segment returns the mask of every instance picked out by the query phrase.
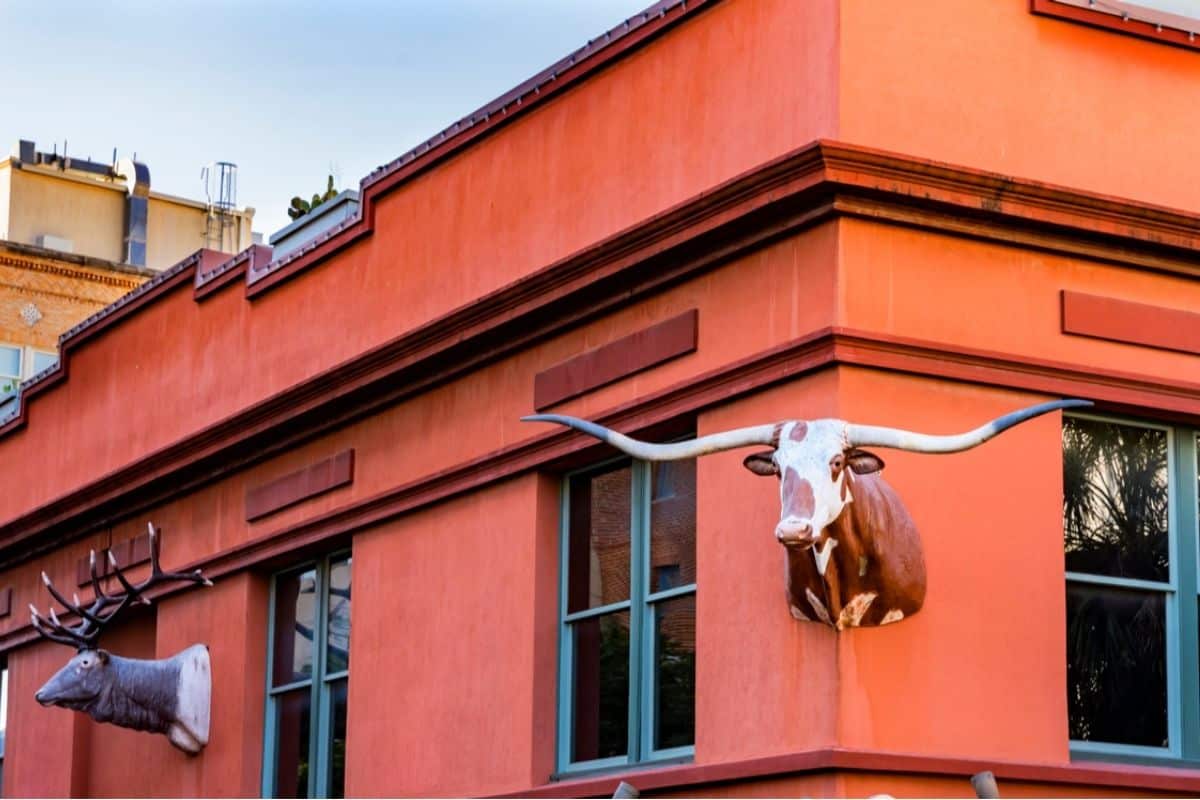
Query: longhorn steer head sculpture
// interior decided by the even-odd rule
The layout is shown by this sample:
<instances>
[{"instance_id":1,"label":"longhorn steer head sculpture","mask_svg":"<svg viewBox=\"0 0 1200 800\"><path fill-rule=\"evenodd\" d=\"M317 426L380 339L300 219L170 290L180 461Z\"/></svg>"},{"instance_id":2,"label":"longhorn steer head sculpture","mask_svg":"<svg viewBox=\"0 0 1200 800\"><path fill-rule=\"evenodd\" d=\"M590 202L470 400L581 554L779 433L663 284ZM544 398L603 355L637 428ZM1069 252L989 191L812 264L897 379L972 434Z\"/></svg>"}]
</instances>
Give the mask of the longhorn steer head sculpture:
<instances>
[{"instance_id":1,"label":"longhorn steer head sculpture","mask_svg":"<svg viewBox=\"0 0 1200 800\"><path fill-rule=\"evenodd\" d=\"M678 443L651 445L579 418L551 414L526 416L522 420L552 422L582 431L640 460L659 461L685 459L752 445L766 445L772 449L746 456L743 464L754 474L780 477L781 517L775 529L776 540L786 547L789 605L795 619L820 622L840 630L847 627L884 625L912 615L922 607L926 589L926 574L921 542L912 519L894 490L878 474L885 464L878 456L860 448L873 446L927 453L953 453L973 448L1012 426L1053 410L1092 405L1088 400L1061 400L1033 406L1008 414L965 434L942 436L850 423L838 419L792 420L721 432Z\"/></svg>"},{"instance_id":2,"label":"longhorn steer head sculpture","mask_svg":"<svg viewBox=\"0 0 1200 800\"><path fill-rule=\"evenodd\" d=\"M44 571L41 577L49 593L66 611L79 617L78 625L69 626L61 622L52 605L44 618L31 603L32 625L43 637L78 649L78 653L34 695L41 705L55 705L87 713L98 722L107 722L133 729L165 734L173 745L190 754L198 754L208 742L210 714L211 676L208 648L198 643L167 659L147 660L120 657L98 648L98 639L105 626L132 603L150 605L143 592L156 584L179 580L212 586L199 570L189 573L164 573L160 568L158 532L149 524L151 575L135 586L124 576L110 550L108 557L111 568L123 591L112 594L106 593L98 576L95 550L90 553L91 582L96 599L85 608L76 595L70 603L54 586Z\"/></svg>"}]
</instances>

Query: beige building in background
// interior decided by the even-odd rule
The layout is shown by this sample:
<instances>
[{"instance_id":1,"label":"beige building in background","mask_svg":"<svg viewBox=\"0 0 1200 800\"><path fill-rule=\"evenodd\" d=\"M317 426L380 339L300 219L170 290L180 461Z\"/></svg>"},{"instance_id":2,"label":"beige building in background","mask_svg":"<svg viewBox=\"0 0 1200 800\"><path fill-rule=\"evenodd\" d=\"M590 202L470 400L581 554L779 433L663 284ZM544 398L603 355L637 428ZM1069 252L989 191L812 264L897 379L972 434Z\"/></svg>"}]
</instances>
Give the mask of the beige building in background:
<instances>
[{"instance_id":1,"label":"beige building in background","mask_svg":"<svg viewBox=\"0 0 1200 800\"><path fill-rule=\"evenodd\" d=\"M216 196L212 202L188 199L150 190L150 173L145 165L125 158L110 165L36 150L33 142L21 140L10 157L0 162L0 240L50 249L162 271L202 247L235 254L252 243L251 226L255 210L224 207ZM145 246L141 254L137 245Z\"/></svg>"},{"instance_id":2,"label":"beige building in background","mask_svg":"<svg viewBox=\"0 0 1200 800\"><path fill-rule=\"evenodd\" d=\"M33 142L21 140L10 157L0 161L0 399L22 382L56 362L58 336L155 275L203 247L235 254L253 243L251 228L254 210L233 207L233 191L220 191L209 201L192 200L150 190L150 173L146 165L127 159L108 164L37 151ZM222 190L232 189L236 169L217 169L219 180L211 183Z\"/></svg>"}]
</instances>

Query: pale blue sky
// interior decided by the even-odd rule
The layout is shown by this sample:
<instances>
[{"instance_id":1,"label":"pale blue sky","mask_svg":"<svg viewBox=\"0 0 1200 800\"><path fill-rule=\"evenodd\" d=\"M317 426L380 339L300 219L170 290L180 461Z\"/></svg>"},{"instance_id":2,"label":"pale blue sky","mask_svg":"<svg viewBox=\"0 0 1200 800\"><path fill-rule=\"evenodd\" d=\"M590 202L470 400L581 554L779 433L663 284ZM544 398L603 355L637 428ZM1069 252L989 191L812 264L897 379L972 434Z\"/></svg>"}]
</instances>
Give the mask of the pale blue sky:
<instances>
[{"instance_id":1,"label":"pale blue sky","mask_svg":"<svg viewBox=\"0 0 1200 800\"><path fill-rule=\"evenodd\" d=\"M220 0L117 0L107 2L0 0L0 73L6 77L0 96L0 154L7 154L19 138L34 139L41 151L67 140L70 154L107 162L116 146L120 155L136 155L150 167L152 189L202 199L201 168L215 159L239 164L238 204L256 207L255 230L268 235L289 222L285 210L290 196L322 190L331 166L340 188L357 188L360 178L650 4L651 0L369 0L343 2Z\"/></svg>"}]
</instances>

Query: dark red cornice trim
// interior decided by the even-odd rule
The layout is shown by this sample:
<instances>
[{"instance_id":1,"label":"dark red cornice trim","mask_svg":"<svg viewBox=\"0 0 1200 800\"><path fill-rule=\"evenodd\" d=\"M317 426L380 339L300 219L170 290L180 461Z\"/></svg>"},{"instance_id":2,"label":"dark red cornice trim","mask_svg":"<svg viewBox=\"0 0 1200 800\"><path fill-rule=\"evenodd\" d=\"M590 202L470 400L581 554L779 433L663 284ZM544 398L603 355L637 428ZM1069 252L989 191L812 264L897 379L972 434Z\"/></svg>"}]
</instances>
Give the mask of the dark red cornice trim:
<instances>
[{"instance_id":1,"label":"dark red cornice trim","mask_svg":"<svg viewBox=\"0 0 1200 800\"><path fill-rule=\"evenodd\" d=\"M1200 276L1200 216L859 147L819 142L761 166L375 348L87 484L69 494L0 525L0 568L119 520L456 377L809 226L844 215L912 226L1190 276ZM132 293L97 320L64 338L63 364L24 392L21 423L33 398L67 376L73 349L163 294L188 281L199 262L204 273L229 260L224 254L201 255Z\"/></svg>"},{"instance_id":2,"label":"dark red cornice trim","mask_svg":"<svg viewBox=\"0 0 1200 800\"><path fill-rule=\"evenodd\" d=\"M1092 367L1081 367L1047 360L1014 358L1010 355L839 328L825 329L737 361L594 416L596 422L633 435L812 372L838 365L884 370L1064 397L1079 397L1096 401L1099 409L1140 412L1200 425L1200 383L1161 379ZM201 569L212 578L268 564L296 552L327 548L358 530L375 525L535 469L564 469L603 451L604 447L583 434L556 429L285 527L182 567L180 571ZM37 638L28 625L0 636L0 652ZM151 597L187 590L191 586L175 586Z\"/></svg>"},{"instance_id":3,"label":"dark red cornice trim","mask_svg":"<svg viewBox=\"0 0 1200 800\"><path fill-rule=\"evenodd\" d=\"M1005 782L1176 792L1195 794L1200 792L1200 771L1174 768L1112 764L1051 763L1000 761L974 758L959 758L841 748L826 748L781 755L710 764L694 764L615 771L604 775L549 783L494 797L611 797L619 782L625 781L640 791L684 790L706 786L827 772L888 773L962 779L964 792L970 791L969 776L984 770L991 770L999 781L1001 794L1005 796Z\"/></svg>"},{"instance_id":4,"label":"dark red cornice trim","mask_svg":"<svg viewBox=\"0 0 1200 800\"><path fill-rule=\"evenodd\" d=\"M1192 50L1200 49L1200 38L1194 34L1200 27L1199 19L1191 31L1174 27L1175 19L1173 15L1157 13L1151 9L1139 9L1138 13L1143 19L1127 18L1090 8L1083 8L1051 0L1030 0L1030 11L1035 14L1057 18L1127 35L1159 42Z\"/></svg>"},{"instance_id":5,"label":"dark red cornice trim","mask_svg":"<svg viewBox=\"0 0 1200 800\"><path fill-rule=\"evenodd\" d=\"M263 245L253 245L219 264L208 269L197 269L195 275L193 298L198 302L214 294L221 289L233 285L246 276L247 272L270 262L273 248Z\"/></svg>"}]
</instances>

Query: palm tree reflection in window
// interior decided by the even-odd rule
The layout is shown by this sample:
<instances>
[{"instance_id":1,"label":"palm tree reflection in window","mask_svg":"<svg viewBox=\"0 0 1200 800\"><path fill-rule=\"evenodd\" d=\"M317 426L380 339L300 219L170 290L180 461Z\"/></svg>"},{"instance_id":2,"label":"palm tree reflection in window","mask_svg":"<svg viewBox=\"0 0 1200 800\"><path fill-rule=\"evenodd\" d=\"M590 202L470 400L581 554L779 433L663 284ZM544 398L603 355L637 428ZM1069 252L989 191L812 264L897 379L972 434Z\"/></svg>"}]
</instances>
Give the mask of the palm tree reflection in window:
<instances>
[{"instance_id":1,"label":"palm tree reflection in window","mask_svg":"<svg viewBox=\"0 0 1200 800\"><path fill-rule=\"evenodd\" d=\"M1163 430L1068 417L1063 426L1064 514L1064 543L1066 570L1077 574L1067 583L1067 628L1069 724L1071 739L1167 747L1165 600L1170 576L1169 552L1167 434ZM1163 583L1162 592L1145 586L1121 587L1087 581L1089 575Z\"/></svg>"}]
</instances>

